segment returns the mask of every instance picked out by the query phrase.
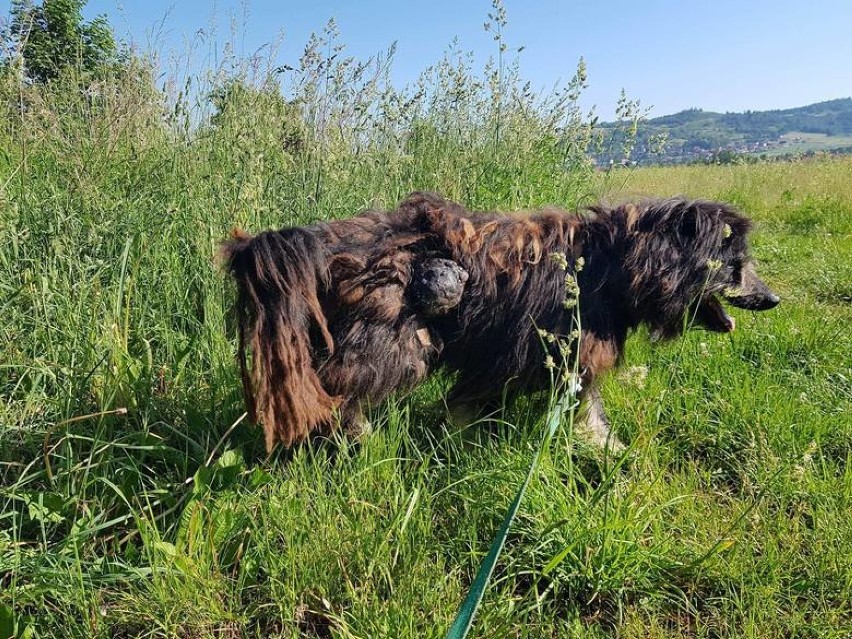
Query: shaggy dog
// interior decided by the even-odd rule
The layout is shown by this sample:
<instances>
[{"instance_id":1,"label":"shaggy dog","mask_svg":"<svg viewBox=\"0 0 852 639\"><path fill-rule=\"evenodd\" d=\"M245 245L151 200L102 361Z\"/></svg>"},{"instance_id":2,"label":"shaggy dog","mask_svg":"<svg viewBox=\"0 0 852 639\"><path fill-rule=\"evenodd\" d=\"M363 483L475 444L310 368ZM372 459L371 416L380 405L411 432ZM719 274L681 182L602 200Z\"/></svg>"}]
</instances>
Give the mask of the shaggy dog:
<instances>
[{"instance_id":1,"label":"shaggy dog","mask_svg":"<svg viewBox=\"0 0 852 639\"><path fill-rule=\"evenodd\" d=\"M780 301L756 275L747 252L748 220L726 203L675 198L609 207L597 205L577 214L552 208L525 214L473 213L434 194L414 193L391 212L365 212L359 217L249 236L238 232L221 249L238 289L239 359L249 416L264 427L268 449L278 441L289 447L315 431L341 426L357 429L363 409L399 390L411 388L440 366L457 374L448 401L459 412L478 415L499 405L503 398L548 389L553 375L544 364L577 356L591 428L602 443L607 437L607 424L593 380L620 361L628 334L643 323L660 339L674 338L693 322L715 332L730 332L735 326L719 300L744 309L766 310ZM566 280L578 284L581 334L571 349L559 348L562 339L543 340L541 336L566 336L575 331L575 312L566 301Z\"/></svg>"}]
</instances>

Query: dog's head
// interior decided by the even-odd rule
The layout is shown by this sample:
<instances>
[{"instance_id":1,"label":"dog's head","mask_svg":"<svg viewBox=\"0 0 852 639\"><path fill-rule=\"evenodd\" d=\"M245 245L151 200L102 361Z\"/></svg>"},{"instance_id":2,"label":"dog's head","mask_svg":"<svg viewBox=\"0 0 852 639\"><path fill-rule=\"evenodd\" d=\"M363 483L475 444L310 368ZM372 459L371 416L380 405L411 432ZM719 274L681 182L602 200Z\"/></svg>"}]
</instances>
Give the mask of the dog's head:
<instances>
[{"instance_id":1,"label":"dog's head","mask_svg":"<svg viewBox=\"0 0 852 639\"><path fill-rule=\"evenodd\" d=\"M622 216L625 230L625 266L629 280L631 302L639 321L647 323L656 334L664 338L676 336L690 319L712 331L729 332L735 329L735 320L726 313L722 301L741 308L758 311L771 309L781 301L757 275L748 253L747 235L751 227L750 221L730 205L720 202L673 198L623 206L616 210Z\"/></svg>"}]
</instances>

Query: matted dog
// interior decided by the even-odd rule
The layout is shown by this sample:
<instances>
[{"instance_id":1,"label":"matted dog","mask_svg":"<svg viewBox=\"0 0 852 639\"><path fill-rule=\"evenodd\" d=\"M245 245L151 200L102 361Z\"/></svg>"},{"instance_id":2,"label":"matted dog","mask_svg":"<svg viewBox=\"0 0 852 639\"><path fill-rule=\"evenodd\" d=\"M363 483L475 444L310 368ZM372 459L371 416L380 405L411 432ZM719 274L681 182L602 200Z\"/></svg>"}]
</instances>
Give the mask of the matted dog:
<instances>
[{"instance_id":1,"label":"matted dog","mask_svg":"<svg viewBox=\"0 0 852 639\"><path fill-rule=\"evenodd\" d=\"M713 331L730 332L736 327L720 300L748 310L767 310L780 300L757 276L748 254L747 237L751 223L730 205L720 202L676 198L591 208L575 213L552 209L517 214L472 212L435 194L414 193L391 212L368 211L354 218L249 235L238 232L221 249L238 289L239 359L248 414L263 426L269 450L278 442L288 446L314 433L339 426L358 428L364 407L380 402L392 392L409 389L442 366L457 374L447 402L461 412L478 415L498 405L504 397L544 390L552 381L544 363L565 353L541 340L541 332L558 336L572 332L574 311L565 304L565 270L576 275L582 332L572 356L577 355L592 428L600 442L607 440L607 424L593 381L620 361L629 332L644 323L658 338L674 338L692 323ZM548 258L555 253L566 257L562 262Z\"/></svg>"}]
</instances>

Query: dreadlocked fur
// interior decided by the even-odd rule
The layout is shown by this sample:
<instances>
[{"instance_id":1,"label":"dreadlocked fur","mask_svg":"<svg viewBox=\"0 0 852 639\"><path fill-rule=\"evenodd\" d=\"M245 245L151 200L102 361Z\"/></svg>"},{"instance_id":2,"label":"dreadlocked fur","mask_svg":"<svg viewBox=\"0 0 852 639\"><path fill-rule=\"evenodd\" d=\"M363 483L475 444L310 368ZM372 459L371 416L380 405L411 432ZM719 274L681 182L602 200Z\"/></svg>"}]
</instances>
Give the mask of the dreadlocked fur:
<instances>
[{"instance_id":1,"label":"dreadlocked fur","mask_svg":"<svg viewBox=\"0 0 852 639\"><path fill-rule=\"evenodd\" d=\"M628 334L642 323L662 339L677 337L692 320L710 330L728 332L735 327L719 300L758 311L776 306L778 299L755 275L747 253L748 220L728 204L676 198L612 206L598 205L576 214L553 208L522 214L473 213L432 193L413 193L393 212L367 212L356 218L262 233L253 237L239 233L222 247L223 256L238 288L239 357L249 416L264 425L267 446L299 442L315 430L359 423L362 409L398 390L411 388L441 365L458 374L448 402L478 412L495 406L503 397L543 390L550 382L544 359L561 355L555 347L543 347L538 330L565 336L573 330L573 311L565 308L565 265L579 284L581 335L576 353L589 400L598 403L593 380L620 361ZM597 429L605 431L606 419L596 405ZM548 258L556 253L566 256L564 265ZM582 256L585 267L574 268Z\"/></svg>"}]
</instances>

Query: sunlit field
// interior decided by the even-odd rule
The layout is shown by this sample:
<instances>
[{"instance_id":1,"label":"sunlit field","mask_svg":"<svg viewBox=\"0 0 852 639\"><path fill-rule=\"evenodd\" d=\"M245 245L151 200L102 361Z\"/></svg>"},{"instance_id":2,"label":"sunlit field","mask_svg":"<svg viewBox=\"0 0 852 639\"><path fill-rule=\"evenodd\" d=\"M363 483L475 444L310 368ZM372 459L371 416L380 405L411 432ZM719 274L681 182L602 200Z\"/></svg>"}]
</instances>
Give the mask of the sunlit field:
<instances>
[{"instance_id":1,"label":"sunlit field","mask_svg":"<svg viewBox=\"0 0 852 639\"><path fill-rule=\"evenodd\" d=\"M752 244L761 275L783 298L777 309L760 315L734 309L738 329L728 336L692 330L683 341L654 345L642 331L631 339L623 367L603 382L604 401L626 452L613 459L561 429L534 478L472 631L476 637L849 637L852 617L852 160L842 159L747 165L595 170L585 158L595 133L575 102L586 80L582 65L564 93L543 98L527 93L515 67L493 65L482 79L453 52L407 92L394 92L380 81L386 61L375 60L367 72L341 57L327 61L324 40L280 86L249 66L183 85L156 86L146 65L132 65L87 93L72 74L46 86L24 86L4 75L0 105L0 629L7 615L38 637L443 637L527 468L539 432L537 416L509 409L505 427L454 429L444 419L441 400L450 380L440 375L410 395L396 398L373 411L374 432L357 445L338 437L265 456L259 429L243 420L230 286L213 256L233 226L256 230L355 214L366 207L391 207L413 189L437 190L475 209L522 209L554 204L571 209L597 201L676 194L732 201L756 221Z\"/></svg>"}]
</instances>

